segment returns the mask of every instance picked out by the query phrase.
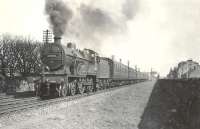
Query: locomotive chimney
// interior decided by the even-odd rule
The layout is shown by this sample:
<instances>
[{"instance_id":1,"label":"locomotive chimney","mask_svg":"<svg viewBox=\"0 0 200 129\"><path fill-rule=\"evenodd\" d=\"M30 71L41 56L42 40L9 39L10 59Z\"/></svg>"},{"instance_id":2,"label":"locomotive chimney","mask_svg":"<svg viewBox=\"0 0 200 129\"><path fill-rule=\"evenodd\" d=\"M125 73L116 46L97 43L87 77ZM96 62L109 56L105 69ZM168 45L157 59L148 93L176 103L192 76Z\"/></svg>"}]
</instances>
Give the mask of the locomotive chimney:
<instances>
[{"instance_id":1,"label":"locomotive chimney","mask_svg":"<svg viewBox=\"0 0 200 129\"><path fill-rule=\"evenodd\" d=\"M57 44L61 44L61 37L59 37L55 36L54 39L54 43Z\"/></svg>"}]
</instances>

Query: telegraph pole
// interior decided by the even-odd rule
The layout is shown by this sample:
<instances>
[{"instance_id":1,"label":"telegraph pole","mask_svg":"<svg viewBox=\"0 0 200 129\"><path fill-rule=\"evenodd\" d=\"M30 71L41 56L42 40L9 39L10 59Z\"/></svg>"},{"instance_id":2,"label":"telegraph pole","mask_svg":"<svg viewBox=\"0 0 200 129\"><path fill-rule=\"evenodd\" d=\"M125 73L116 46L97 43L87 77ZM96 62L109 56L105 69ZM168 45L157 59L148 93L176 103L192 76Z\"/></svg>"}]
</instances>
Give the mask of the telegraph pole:
<instances>
[{"instance_id":1,"label":"telegraph pole","mask_svg":"<svg viewBox=\"0 0 200 129\"><path fill-rule=\"evenodd\" d=\"M122 66L121 68L122 64L122 59L120 57L120 72L122 72L122 68L121 70Z\"/></svg>"},{"instance_id":2,"label":"telegraph pole","mask_svg":"<svg viewBox=\"0 0 200 129\"><path fill-rule=\"evenodd\" d=\"M128 80L130 76L130 74L129 67L130 63L128 59Z\"/></svg>"},{"instance_id":3,"label":"telegraph pole","mask_svg":"<svg viewBox=\"0 0 200 129\"><path fill-rule=\"evenodd\" d=\"M136 81L137 79L137 65L135 65L136 77Z\"/></svg>"},{"instance_id":4,"label":"telegraph pole","mask_svg":"<svg viewBox=\"0 0 200 129\"><path fill-rule=\"evenodd\" d=\"M46 44L51 42L52 40L52 32L47 29L48 30L43 31L43 42Z\"/></svg>"}]
</instances>

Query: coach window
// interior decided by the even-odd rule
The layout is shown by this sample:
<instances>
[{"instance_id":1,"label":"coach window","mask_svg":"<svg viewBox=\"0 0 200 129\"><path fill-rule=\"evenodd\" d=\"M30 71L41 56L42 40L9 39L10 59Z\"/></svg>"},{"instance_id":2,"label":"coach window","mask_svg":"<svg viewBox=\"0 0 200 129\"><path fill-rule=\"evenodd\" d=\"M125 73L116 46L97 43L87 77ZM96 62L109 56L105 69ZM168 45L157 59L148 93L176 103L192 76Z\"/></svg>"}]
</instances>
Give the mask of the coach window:
<instances>
[{"instance_id":1,"label":"coach window","mask_svg":"<svg viewBox=\"0 0 200 129\"><path fill-rule=\"evenodd\" d=\"M120 71L119 64L117 64L117 71Z\"/></svg>"}]
</instances>

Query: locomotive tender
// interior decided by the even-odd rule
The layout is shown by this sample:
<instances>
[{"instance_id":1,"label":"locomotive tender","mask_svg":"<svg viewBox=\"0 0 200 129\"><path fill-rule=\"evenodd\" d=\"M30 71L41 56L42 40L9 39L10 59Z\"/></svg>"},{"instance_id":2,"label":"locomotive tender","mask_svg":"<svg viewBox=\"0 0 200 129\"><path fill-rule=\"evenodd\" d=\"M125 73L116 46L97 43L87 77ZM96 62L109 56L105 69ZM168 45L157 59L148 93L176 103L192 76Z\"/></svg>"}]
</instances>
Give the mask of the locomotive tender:
<instances>
[{"instance_id":1,"label":"locomotive tender","mask_svg":"<svg viewBox=\"0 0 200 129\"><path fill-rule=\"evenodd\" d=\"M148 79L148 74L137 71L130 67L121 63L105 57L100 57L97 52L89 49L80 50L76 49L76 45L72 43L68 43L66 47L61 44L61 37L54 37L54 43L44 43L43 47L41 48L40 55L42 63L43 70L41 76L39 80L36 84L36 94L42 98L47 97L62 97L70 95L74 95L78 93L82 94L85 92L92 92L98 90L116 86L134 83L140 81L144 81Z\"/></svg>"}]
</instances>

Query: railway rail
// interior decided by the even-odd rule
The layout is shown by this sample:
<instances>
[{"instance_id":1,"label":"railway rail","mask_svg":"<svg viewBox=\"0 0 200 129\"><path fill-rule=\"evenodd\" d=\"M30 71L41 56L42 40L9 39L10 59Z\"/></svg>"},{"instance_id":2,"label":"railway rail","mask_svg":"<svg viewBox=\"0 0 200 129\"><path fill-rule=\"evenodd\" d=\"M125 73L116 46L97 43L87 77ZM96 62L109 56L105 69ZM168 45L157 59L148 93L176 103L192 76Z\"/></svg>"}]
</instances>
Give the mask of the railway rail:
<instances>
[{"instance_id":1,"label":"railway rail","mask_svg":"<svg viewBox=\"0 0 200 129\"><path fill-rule=\"evenodd\" d=\"M14 98L10 100L8 99L9 100L0 101L0 107L3 106L15 104L19 104L25 102L35 101L39 99L36 97L31 97L33 98L28 98L18 99L14 99Z\"/></svg>"},{"instance_id":2,"label":"railway rail","mask_svg":"<svg viewBox=\"0 0 200 129\"><path fill-rule=\"evenodd\" d=\"M38 108L44 106L48 106L50 105L59 103L64 102L75 100L86 97L102 93L107 92L124 87L130 86L128 85L122 85L124 86L114 87L107 89L100 90L96 92L85 93L83 94L78 94L74 96L70 96L59 98L52 99L42 100L38 98L37 100L36 97L29 98L22 100L17 99L17 101L13 101L1 103L1 100L0 103L0 116L3 115L8 115L6 114L21 112L25 110L30 110L36 108Z\"/></svg>"},{"instance_id":3,"label":"railway rail","mask_svg":"<svg viewBox=\"0 0 200 129\"><path fill-rule=\"evenodd\" d=\"M11 99L13 97L10 95L1 95L0 98L0 102L2 100Z\"/></svg>"}]
</instances>

